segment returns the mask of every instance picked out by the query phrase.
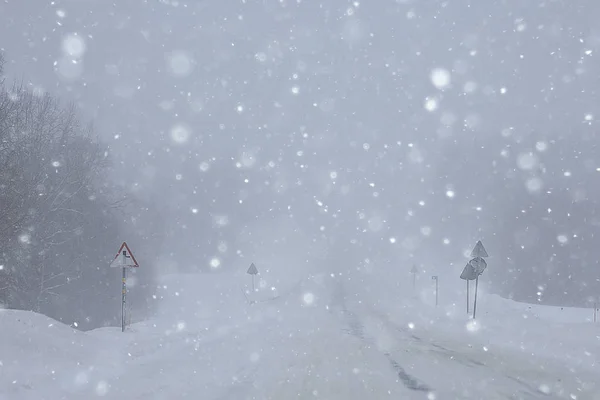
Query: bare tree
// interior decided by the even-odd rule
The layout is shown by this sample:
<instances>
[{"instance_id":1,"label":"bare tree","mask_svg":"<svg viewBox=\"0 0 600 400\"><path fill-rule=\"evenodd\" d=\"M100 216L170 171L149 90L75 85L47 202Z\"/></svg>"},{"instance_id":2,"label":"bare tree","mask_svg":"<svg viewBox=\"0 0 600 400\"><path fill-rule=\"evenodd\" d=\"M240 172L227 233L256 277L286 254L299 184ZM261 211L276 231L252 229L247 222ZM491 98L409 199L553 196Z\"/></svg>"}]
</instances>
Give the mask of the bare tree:
<instances>
[{"instance_id":1,"label":"bare tree","mask_svg":"<svg viewBox=\"0 0 600 400\"><path fill-rule=\"evenodd\" d=\"M75 105L62 106L58 100L49 95L38 96L16 84L8 88L0 83L0 305L12 308L34 310L68 323L78 321L80 327L85 328L110 324L115 320L121 281L117 271L108 267L110 255L124 236L137 243L147 268L136 291L138 305L145 308L144 295L152 290L150 265L160 248L164 221L146 202L137 201L126 194L126 190L114 186L107 179L110 166L105 147L95 136L92 126L81 125ZM126 220L125 212L131 217Z\"/></svg>"},{"instance_id":2,"label":"bare tree","mask_svg":"<svg viewBox=\"0 0 600 400\"><path fill-rule=\"evenodd\" d=\"M2 77L4 65L5 62L4 57L2 52L0 52L0 84L4 83L3 82L3 75Z\"/></svg>"}]
</instances>

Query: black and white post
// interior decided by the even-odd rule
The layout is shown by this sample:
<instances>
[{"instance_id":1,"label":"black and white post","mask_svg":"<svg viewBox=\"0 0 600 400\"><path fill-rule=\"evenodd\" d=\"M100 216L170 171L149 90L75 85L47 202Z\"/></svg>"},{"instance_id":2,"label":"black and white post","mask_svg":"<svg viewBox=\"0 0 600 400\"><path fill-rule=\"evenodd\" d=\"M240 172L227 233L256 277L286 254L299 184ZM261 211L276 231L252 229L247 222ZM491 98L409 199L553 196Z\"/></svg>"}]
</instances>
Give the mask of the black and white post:
<instances>
[{"instance_id":1,"label":"black and white post","mask_svg":"<svg viewBox=\"0 0 600 400\"><path fill-rule=\"evenodd\" d=\"M124 241L110 265L110 267L119 267L123 270L121 275L122 283L121 310L121 328L122 332L125 332L126 322L126 306L127 284L127 268L132 267L140 267L131 251Z\"/></svg>"}]
</instances>

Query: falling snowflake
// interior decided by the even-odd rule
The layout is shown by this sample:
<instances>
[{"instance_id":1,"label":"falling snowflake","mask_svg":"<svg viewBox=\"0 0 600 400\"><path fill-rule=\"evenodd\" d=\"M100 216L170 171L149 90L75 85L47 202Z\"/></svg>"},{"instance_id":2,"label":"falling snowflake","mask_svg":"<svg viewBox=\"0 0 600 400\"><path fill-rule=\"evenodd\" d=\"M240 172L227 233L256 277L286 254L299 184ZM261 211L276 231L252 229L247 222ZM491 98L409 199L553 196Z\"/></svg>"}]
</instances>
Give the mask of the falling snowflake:
<instances>
[{"instance_id":1,"label":"falling snowflake","mask_svg":"<svg viewBox=\"0 0 600 400\"><path fill-rule=\"evenodd\" d=\"M72 58L81 58L84 54L86 50L86 44L84 39L76 33L67 35L62 42L62 49L64 54Z\"/></svg>"},{"instance_id":2,"label":"falling snowflake","mask_svg":"<svg viewBox=\"0 0 600 400\"><path fill-rule=\"evenodd\" d=\"M528 153L523 153L518 156L517 160L517 164L520 169L525 170L531 170L535 168L538 164L538 158L535 154L531 152L526 152Z\"/></svg>"},{"instance_id":3,"label":"falling snowflake","mask_svg":"<svg viewBox=\"0 0 600 400\"><path fill-rule=\"evenodd\" d=\"M543 185L543 181L539 178L538 177L534 177L529 179L526 181L526 187L528 191L532 193L536 193L540 191L541 190Z\"/></svg>"},{"instance_id":4,"label":"falling snowflake","mask_svg":"<svg viewBox=\"0 0 600 400\"><path fill-rule=\"evenodd\" d=\"M446 88L450 85L451 81L451 75L449 71L443 68L436 68L431 71L430 76L431 81L436 88L442 90Z\"/></svg>"},{"instance_id":5,"label":"falling snowflake","mask_svg":"<svg viewBox=\"0 0 600 400\"><path fill-rule=\"evenodd\" d=\"M19 237L19 241L24 244L29 244L31 240L31 236L28 234L21 234Z\"/></svg>"},{"instance_id":6,"label":"falling snowflake","mask_svg":"<svg viewBox=\"0 0 600 400\"><path fill-rule=\"evenodd\" d=\"M548 147L547 143L542 141L538 141L535 146L537 151L542 152L546 151Z\"/></svg>"},{"instance_id":7,"label":"falling snowflake","mask_svg":"<svg viewBox=\"0 0 600 400\"><path fill-rule=\"evenodd\" d=\"M557 241L562 244L566 244L568 241L568 237L566 235L562 234L557 236Z\"/></svg>"},{"instance_id":8,"label":"falling snowflake","mask_svg":"<svg viewBox=\"0 0 600 400\"><path fill-rule=\"evenodd\" d=\"M200 171L205 172L207 172L210 168L210 164L207 162L201 162L199 166Z\"/></svg>"},{"instance_id":9,"label":"falling snowflake","mask_svg":"<svg viewBox=\"0 0 600 400\"><path fill-rule=\"evenodd\" d=\"M267 55L263 52L259 52L255 54L255 59L260 62L262 63L266 62L267 58Z\"/></svg>"},{"instance_id":10,"label":"falling snowflake","mask_svg":"<svg viewBox=\"0 0 600 400\"><path fill-rule=\"evenodd\" d=\"M175 51L167 56L167 65L170 72L173 76L180 77L186 76L190 74L193 68L193 62L191 56L187 52L183 51Z\"/></svg>"},{"instance_id":11,"label":"falling snowflake","mask_svg":"<svg viewBox=\"0 0 600 400\"><path fill-rule=\"evenodd\" d=\"M468 332L474 333L480 330L481 327L480 327L479 323L475 320L471 320L466 324L466 328Z\"/></svg>"},{"instance_id":12,"label":"falling snowflake","mask_svg":"<svg viewBox=\"0 0 600 400\"><path fill-rule=\"evenodd\" d=\"M104 396L108 393L109 385L104 381L99 381L96 386L95 391L97 396Z\"/></svg>"},{"instance_id":13,"label":"falling snowflake","mask_svg":"<svg viewBox=\"0 0 600 400\"><path fill-rule=\"evenodd\" d=\"M221 261L217 258L215 257L211 259L209 265L210 263L210 267L214 269L219 268L221 264Z\"/></svg>"},{"instance_id":14,"label":"falling snowflake","mask_svg":"<svg viewBox=\"0 0 600 400\"><path fill-rule=\"evenodd\" d=\"M438 103L437 99L429 97L428 96L425 100L424 106L427 111L432 112L438 109Z\"/></svg>"},{"instance_id":15,"label":"falling snowflake","mask_svg":"<svg viewBox=\"0 0 600 400\"><path fill-rule=\"evenodd\" d=\"M171 137L173 141L179 144L183 144L187 142L190 136L190 130L186 125L182 124L177 124L171 128Z\"/></svg>"},{"instance_id":16,"label":"falling snowflake","mask_svg":"<svg viewBox=\"0 0 600 400\"><path fill-rule=\"evenodd\" d=\"M305 293L303 296L303 300L304 304L308 305L312 305L314 302L315 298L314 294L310 293Z\"/></svg>"}]
</instances>

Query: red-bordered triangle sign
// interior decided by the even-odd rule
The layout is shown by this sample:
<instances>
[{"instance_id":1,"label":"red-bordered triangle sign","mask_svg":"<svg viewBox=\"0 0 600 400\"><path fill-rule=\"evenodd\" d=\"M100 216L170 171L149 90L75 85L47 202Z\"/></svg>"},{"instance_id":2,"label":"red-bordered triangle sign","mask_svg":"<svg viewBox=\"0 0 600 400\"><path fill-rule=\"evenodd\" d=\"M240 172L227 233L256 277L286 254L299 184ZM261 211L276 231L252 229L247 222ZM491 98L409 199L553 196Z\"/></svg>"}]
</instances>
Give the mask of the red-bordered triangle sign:
<instances>
[{"instance_id":1,"label":"red-bordered triangle sign","mask_svg":"<svg viewBox=\"0 0 600 400\"><path fill-rule=\"evenodd\" d=\"M123 243L115 256L115 257L111 263L111 267L139 267L139 265L133 254L125 241ZM123 251L125 251L126 259L125 263L123 263Z\"/></svg>"}]
</instances>

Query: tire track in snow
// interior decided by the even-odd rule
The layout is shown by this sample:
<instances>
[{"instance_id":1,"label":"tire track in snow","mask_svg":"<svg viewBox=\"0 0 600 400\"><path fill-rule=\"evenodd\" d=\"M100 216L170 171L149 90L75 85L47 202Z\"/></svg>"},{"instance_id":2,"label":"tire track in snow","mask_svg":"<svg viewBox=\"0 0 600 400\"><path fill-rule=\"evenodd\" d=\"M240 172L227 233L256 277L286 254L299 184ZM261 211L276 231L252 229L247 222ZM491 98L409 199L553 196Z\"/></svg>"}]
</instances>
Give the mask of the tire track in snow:
<instances>
[{"instance_id":1,"label":"tire track in snow","mask_svg":"<svg viewBox=\"0 0 600 400\"><path fill-rule=\"evenodd\" d=\"M446 347L438 343L433 342L429 340L425 341L420 337L414 334L410 329L402 327L393 322L384 314L366 305L369 313L373 315L385 325L388 329L402 333L403 335L412 339L412 348L421 351L441 355L452 361L469 368L484 368L492 371L517 384L520 388L510 392L511 388L507 388L508 393L501 393L508 399L514 400L535 399L541 398L558 400L568 398L565 396L561 396L554 393L543 393L540 388L511 373L503 368L499 368L473 358L468 355Z\"/></svg>"},{"instance_id":2,"label":"tire track in snow","mask_svg":"<svg viewBox=\"0 0 600 400\"><path fill-rule=\"evenodd\" d=\"M432 390L429 386L422 382L418 380L406 372L392 357L389 353L384 353L391 365L397 373L399 377L405 386L410 389L416 391L431 392Z\"/></svg>"},{"instance_id":3,"label":"tire track in snow","mask_svg":"<svg viewBox=\"0 0 600 400\"><path fill-rule=\"evenodd\" d=\"M364 325L360 323L359 318L347 308L345 300L344 292L341 282L334 292L333 301L339 305L348 325L348 329L344 329L345 332L354 336L364 342L371 344L373 344L371 339L366 336L364 330ZM397 375L400 381L407 388L413 391L426 392L431 392L434 390L423 382L408 373L393 357L389 352L382 352L388 361L391 367Z\"/></svg>"}]
</instances>

